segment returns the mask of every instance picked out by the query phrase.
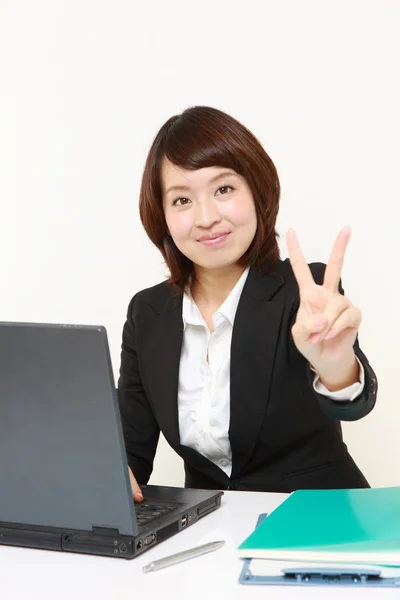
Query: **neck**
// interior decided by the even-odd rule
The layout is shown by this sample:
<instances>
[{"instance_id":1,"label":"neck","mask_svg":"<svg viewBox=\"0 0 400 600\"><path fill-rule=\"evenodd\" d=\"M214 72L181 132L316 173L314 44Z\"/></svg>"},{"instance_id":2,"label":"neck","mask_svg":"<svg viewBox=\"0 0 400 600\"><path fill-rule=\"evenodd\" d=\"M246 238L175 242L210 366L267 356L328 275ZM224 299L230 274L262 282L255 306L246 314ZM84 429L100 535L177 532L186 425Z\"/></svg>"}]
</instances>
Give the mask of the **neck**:
<instances>
[{"instance_id":1,"label":"neck","mask_svg":"<svg viewBox=\"0 0 400 600\"><path fill-rule=\"evenodd\" d=\"M228 268L214 269L205 269L195 266L195 278L192 286L191 293L196 303L200 299L202 303L219 308L227 298L245 270L243 266L237 265L233 265Z\"/></svg>"}]
</instances>

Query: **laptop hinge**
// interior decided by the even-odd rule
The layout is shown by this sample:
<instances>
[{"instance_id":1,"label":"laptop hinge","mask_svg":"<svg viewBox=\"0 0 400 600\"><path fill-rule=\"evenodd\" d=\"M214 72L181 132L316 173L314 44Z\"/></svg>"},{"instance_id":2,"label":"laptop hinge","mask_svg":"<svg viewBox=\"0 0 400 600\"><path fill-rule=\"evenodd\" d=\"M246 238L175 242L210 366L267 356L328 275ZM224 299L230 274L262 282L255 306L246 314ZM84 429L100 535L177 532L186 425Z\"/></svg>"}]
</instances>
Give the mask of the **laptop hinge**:
<instances>
[{"instance_id":1,"label":"laptop hinge","mask_svg":"<svg viewBox=\"0 0 400 600\"><path fill-rule=\"evenodd\" d=\"M120 535L118 529L114 528L99 527L93 526L92 528L92 532L97 535L106 536L111 536L115 537L116 535L117 537Z\"/></svg>"},{"instance_id":2,"label":"laptop hinge","mask_svg":"<svg viewBox=\"0 0 400 600\"><path fill-rule=\"evenodd\" d=\"M93 526L91 531L83 532L75 531L61 535L61 550L66 551L111 556L116 556L122 558L132 558L134 554L133 536L120 536L118 528L97 527Z\"/></svg>"}]
</instances>

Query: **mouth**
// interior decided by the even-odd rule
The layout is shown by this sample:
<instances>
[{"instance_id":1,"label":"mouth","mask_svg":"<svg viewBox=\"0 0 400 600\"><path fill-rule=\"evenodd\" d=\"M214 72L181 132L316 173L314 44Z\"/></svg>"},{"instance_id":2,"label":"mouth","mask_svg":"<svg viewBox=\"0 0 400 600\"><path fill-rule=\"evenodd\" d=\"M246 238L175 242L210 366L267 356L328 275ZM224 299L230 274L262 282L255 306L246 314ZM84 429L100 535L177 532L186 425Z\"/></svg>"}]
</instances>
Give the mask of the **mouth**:
<instances>
[{"instance_id":1,"label":"mouth","mask_svg":"<svg viewBox=\"0 0 400 600\"><path fill-rule=\"evenodd\" d=\"M231 232L225 232L221 233L216 233L207 235L202 237L198 239L198 243L199 242L204 245L209 247L216 246L223 244L227 238L230 233Z\"/></svg>"}]
</instances>

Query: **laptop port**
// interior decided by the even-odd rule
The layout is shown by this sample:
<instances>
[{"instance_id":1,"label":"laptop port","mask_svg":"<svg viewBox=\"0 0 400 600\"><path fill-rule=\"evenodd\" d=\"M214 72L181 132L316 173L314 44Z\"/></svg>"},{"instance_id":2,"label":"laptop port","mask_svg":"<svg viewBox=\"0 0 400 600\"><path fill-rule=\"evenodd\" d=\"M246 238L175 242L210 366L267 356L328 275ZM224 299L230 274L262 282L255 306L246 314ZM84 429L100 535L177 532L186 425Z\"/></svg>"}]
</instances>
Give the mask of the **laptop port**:
<instances>
[{"instance_id":1,"label":"laptop port","mask_svg":"<svg viewBox=\"0 0 400 600\"><path fill-rule=\"evenodd\" d=\"M156 535L154 534L149 534L144 540L144 545L149 545L155 541L156 539Z\"/></svg>"},{"instance_id":2,"label":"laptop port","mask_svg":"<svg viewBox=\"0 0 400 600\"><path fill-rule=\"evenodd\" d=\"M184 515L181 519L181 527L185 527L187 524L188 520L187 515Z\"/></svg>"},{"instance_id":3,"label":"laptop port","mask_svg":"<svg viewBox=\"0 0 400 600\"><path fill-rule=\"evenodd\" d=\"M136 549L139 550L143 547L143 540L139 540L136 545Z\"/></svg>"},{"instance_id":4,"label":"laptop port","mask_svg":"<svg viewBox=\"0 0 400 600\"><path fill-rule=\"evenodd\" d=\"M199 508L197 508L197 515L200 517L204 516L213 510L214 510L215 506L215 502L213 500L213 502L206 504Z\"/></svg>"}]
</instances>

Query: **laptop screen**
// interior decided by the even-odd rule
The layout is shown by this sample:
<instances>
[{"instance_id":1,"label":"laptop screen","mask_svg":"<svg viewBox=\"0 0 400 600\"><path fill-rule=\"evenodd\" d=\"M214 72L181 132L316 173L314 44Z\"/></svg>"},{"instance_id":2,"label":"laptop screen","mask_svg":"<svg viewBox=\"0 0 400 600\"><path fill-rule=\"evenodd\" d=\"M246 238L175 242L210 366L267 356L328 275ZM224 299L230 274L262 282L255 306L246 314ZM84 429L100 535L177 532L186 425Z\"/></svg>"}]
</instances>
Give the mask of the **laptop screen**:
<instances>
[{"instance_id":1,"label":"laptop screen","mask_svg":"<svg viewBox=\"0 0 400 600\"><path fill-rule=\"evenodd\" d=\"M137 533L132 497L130 490L125 450L106 334L103 327L0 323L0 521L32 525L91 530L93 526L118 529L121 534L133 535Z\"/></svg>"}]
</instances>

